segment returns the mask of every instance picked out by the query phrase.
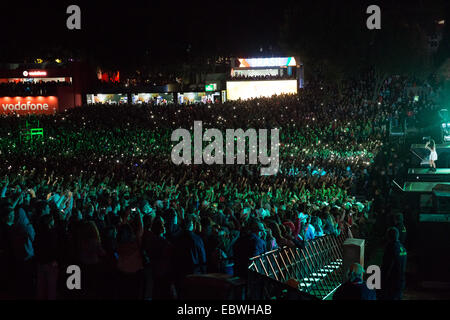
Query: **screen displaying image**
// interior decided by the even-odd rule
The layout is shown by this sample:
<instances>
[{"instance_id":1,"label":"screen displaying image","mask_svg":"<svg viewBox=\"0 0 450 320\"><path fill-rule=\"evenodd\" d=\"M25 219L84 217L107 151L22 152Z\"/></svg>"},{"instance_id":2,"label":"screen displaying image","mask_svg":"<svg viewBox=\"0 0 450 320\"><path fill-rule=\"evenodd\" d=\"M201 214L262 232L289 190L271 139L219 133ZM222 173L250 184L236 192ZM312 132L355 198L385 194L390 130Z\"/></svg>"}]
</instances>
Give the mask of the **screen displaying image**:
<instances>
[{"instance_id":1,"label":"screen displaying image","mask_svg":"<svg viewBox=\"0 0 450 320\"><path fill-rule=\"evenodd\" d=\"M100 103L101 104L118 104L127 103L128 99L126 94L88 94L87 97L87 103L90 104L96 104Z\"/></svg>"},{"instance_id":2,"label":"screen displaying image","mask_svg":"<svg viewBox=\"0 0 450 320\"><path fill-rule=\"evenodd\" d=\"M132 97L132 103L135 104L151 103L156 104L162 104L173 103L173 94L167 93L140 93L138 94L133 94Z\"/></svg>"},{"instance_id":3,"label":"screen displaying image","mask_svg":"<svg viewBox=\"0 0 450 320\"><path fill-rule=\"evenodd\" d=\"M243 100L260 97L270 97L274 95L285 94L293 94L297 93L297 80L277 80L275 81L227 81L227 100L237 100L239 99Z\"/></svg>"},{"instance_id":4,"label":"screen displaying image","mask_svg":"<svg viewBox=\"0 0 450 320\"><path fill-rule=\"evenodd\" d=\"M178 93L178 103L181 104L204 103L215 103L220 101L220 92L188 92L184 93Z\"/></svg>"},{"instance_id":5,"label":"screen displaying image","mask_svg":"<svg viewBox=\"0 0 450 320\"><path fill-rule=\"evenodd\" d=\"M199 103L204 102L206 95L206 93L204 92L187 92L183 93L179 93L178 96L178 103L182 104Z\"/></svg>"},{"instance_id":6,"label":"screen displaying image","mask_svg":"<svg viewBox=\"0 0 450 320\"><path fill-rule=\"evenodd\" d=\"M248 69L250 70L233 69L232 72L232 76L235 77L247 77L268 76L279 76L281 72L277 69Z\"/></svg>"}]
</instances>

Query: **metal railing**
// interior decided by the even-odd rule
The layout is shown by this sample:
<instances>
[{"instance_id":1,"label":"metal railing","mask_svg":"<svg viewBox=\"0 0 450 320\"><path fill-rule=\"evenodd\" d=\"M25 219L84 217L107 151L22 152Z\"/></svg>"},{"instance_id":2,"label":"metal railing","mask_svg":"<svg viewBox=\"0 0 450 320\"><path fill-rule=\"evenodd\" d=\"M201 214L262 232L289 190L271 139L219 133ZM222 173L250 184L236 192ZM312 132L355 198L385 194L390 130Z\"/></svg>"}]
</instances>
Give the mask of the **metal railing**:
<instances>
[{"instance_id":1,"label":"metal railing","mask_svg":"<svg viewBox=\"0 0 450 320\"><path fill-rule=\"evenodd\" d=\"M304 248L300 249L295 247L286 247L271 251L259 256L254 257L250 259L249 273L254 272L275 280L284 284L289 280L294 279L298 284L298 290L321 299L326 299L339 287L342 282L344 274L342 266L343 248L343 244L347 237L344 233L339 236L329 235L313 239L315 240L306 241Z\"/></svg>"}]
</instances>

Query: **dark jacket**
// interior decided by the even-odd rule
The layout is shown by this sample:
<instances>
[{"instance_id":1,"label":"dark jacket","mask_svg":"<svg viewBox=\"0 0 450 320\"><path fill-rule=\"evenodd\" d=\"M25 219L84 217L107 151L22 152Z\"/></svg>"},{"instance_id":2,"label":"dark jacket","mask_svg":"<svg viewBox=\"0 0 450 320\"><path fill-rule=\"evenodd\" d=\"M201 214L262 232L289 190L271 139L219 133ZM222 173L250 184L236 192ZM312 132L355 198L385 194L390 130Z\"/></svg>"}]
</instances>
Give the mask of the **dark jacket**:
<instances>
[{"instance_id":1,"label":"dark jacket","mask_svg":"<svg viewBox=\"0 0 450 320\"><path fill-rule=\"evenodd\" d=\"M406 250L400 241L396 241L387 245L385 249L381 270L381 286L384 299L393 299L401 293L405 286L405 272L406 268L407 254Z\"/></svg>"},{"instance_id":2,"label":"dark jacket","mask_svg":"<svg viewBox=\"0 0 450 320\"><path fill-rule=\"evenodd\" d=\"M35 248L35 257L38 263L43 264L48 264L54 261L58 261L58 241L57 230L55 228L48 230L38 230L34 244Z\"/></svg>"},{"instance_id":3,"label":"dark jacket","mask_svg":"<svg viewBox=\"0 0 450 320\"><path fill-rule=\"evenodd\" d=\"M17 219L13 227L13 246L14 258L18 261L26 261L32 258L34 254L33 242L35 238L35 231L33 226L30 222L26 213L23 209L19 208L18 213Z\"/></svg>"},{"instance_id":4,"label":"dark jacket","mask_svg":"<svg viewBox=\"0 0 450 320\"><path fill-rule=\"evenodd\" d=\"M205 249L203 241L200 236L191 231L185 231L174 241L175 251L175 256L177 271L178 276L182 278L189 274L199 274L206 273L206 256Z\"/></svg>"},{"instance_id":5,"label":"dark jacket","mask_svg":"<svg viewBox=\"0 0 450 320\"><path fill-rule=\"evenodd\" d=\"M11 274L13 274L13 251L12 247L13 229L12 227L5 224L0 224L0 292L3 290L8 290L11 285Z\"/></svg>"},{"instance_id":6,"label":"dark jacket","mask_svg":"<svg viewBox=\"0 0 450 320\"><path fill-rule=\"evenodd\" d=\"M376 300L376 291L372 289L369 289L364 281L360 280L355 282L348 281L341 285L336 291L333 296L333 300Z\"/></svg>"},{"instance_id":7,"label":"dark jacket","mask_svg":"<svg viewBox=\"0 0 450 320\"><path fill-rule=\"evenodd\" d=\"M233 247L235 266L235 274L244 278L247 274L247 270L249 265L249 259L256 256L260 255L266 252L266 243L260 237L253 233L250 234L242 235L236 242Z\"/></svg>"},{"instance_id":8,"label":"dark jacket","mask_svg":"<svg viewBox=\"0 0 450 320\"><path fill-rule=\"evenodd\" d=\"M173 247L168 240L161 236L157 235L150 231L145 231L143 238L143 242L142 246L146 257L148 261L152 267L152 272L155 277L166 277L171 274L173 267Z\"/></svg>"}]
</instances>

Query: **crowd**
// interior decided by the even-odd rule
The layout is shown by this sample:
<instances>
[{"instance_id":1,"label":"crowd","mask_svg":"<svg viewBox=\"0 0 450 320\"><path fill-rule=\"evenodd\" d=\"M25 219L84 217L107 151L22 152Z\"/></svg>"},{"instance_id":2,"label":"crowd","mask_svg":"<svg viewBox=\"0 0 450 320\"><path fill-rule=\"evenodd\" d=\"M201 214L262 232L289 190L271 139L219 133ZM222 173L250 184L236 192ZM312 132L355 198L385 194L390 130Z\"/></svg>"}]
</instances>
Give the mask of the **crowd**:
<instances>
[{"instance_id":1,"label":"crowd","mask_svg":"<svg viewBox=\"0 0 450 320\"><path fill-rule=\"evenodd\" d=\"M34 82L29 81L25 82L16 82L0 83L0 96L15 96L17 95L22 96L29 95L36 96L40 96L57 95L57 88L61 86L69 86L72 84L70 82L60 81L42 81Z\"/></svg>"},{"instance_id":2,"label":"crowd","mask_svg":"<svg viewBox=\"0 0 450 320\"><path fill-rule=\"evenodd\" d=\"M0 291L12 297L45 299L70 298L169 299L183 297L183 280L186 275L221 272L245 277L249 258L283 246L303 247L309 240L326 235L338 235L342 232L364 238L371 233L373 223L386 206L390 164L384 162L388 122L396 114L406 114L411 105L397 79L390 79L382 89L380 100L370 101L373 85L370 76L351 81L339 88L313 80L300 94L206 105L149 105L85 106L51 116L37 117L45 132L45 139L27 143L20 143L18 129L26 119L17 116L0 118L1 197L0 248ZM203 128L280 128L280 172L273 176L259 176L259 165L174 165L171 161L171 134L177 127L192 130L194 120L203 120ZM66 289L66 266L76 264L83 270L82 291L75 293Z\"/></svg>"}]
</instances>

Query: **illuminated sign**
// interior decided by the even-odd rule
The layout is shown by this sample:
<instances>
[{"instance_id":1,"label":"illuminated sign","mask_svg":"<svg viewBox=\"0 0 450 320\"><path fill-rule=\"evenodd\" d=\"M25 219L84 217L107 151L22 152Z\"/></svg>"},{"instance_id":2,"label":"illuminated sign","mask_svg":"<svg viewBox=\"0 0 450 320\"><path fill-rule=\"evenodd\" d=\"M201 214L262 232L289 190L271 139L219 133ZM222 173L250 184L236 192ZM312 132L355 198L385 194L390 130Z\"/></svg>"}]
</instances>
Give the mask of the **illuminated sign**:
<instances>
[{"instance_id":1,"label":"illuminated sign","mask_svg":"<svg viewBox=\"0 0 450 320\"><path fill-rule=\"evenodd\" d=\"M94 104L98 103L105 104L114 104L127 103L128 99L126 94L88 94L87 96L87 100L88 104Z\"/></svg>"},{"instance_id":2,"label":"illuminated sign","mask_svg":"<svg viewBox=\"0 0 450 320\"><path fill-rule=\"evenodd\" d=\"M210 92L208 91L213 91L217 90L217 84L215 83L211 84L209 84L205 85L205 91Z\"/></svg>"},{"instance_id":3,"label":"illuminated sign","mask_svg":"<svg viewBox=\"0 0 450 320\"><path fill-rule=\"evenodd\" d=\"M47 76L47 72L45 71L30 71L29 74L29 76Z\"/></svg>"},{"instance_id":4,"label":"illuminated sign","mask_svg":"<svg viewBox=\"0 0 450 320\"><path fill-rule=\"evenodd\" d=\"M25 71L27 70L23 71L23 76L28 77L28 76L32 77L47 76L47 72L45 71L40 71L42 70L36 71Z\"/></svg>"},{"instance_id":5,"label":"illuminated sign","mask_svg":"<svg viewBox=\"0 0 450 320\"><path fill-rule=\"evenodd\" d=\"M44 97L41 96L37 97L0 97L0 114L19 114L23 115L32 114L53 114L57 112L58 108L58 100L55 96Z\"/></svg>"},{"instance_id":6,"label":"illuminated sign","mask_svg":"<svg viewBox=\"0 0 450 320\"><path fill-rule=\"evenodd\" d=\"M241 99L243 100L260 97L270 97L274 95L285 94L293 94L297 93L297 80L277 80L275 81L231 81L227 82L227 100L236 100Z\"/></svg>"},{"instance_id":7,"label":"illuminated sign","mask_svg":"<svg viewBox=\"0 0 450 320\"><path fill-rule=\"evenodd\" d=\"M275 67L292 66L296 66L296 62L295 57L280 57L278 58L242 58L238 59L240 63L240 68L257 67Z\"/></svg>"}]
</instances>

